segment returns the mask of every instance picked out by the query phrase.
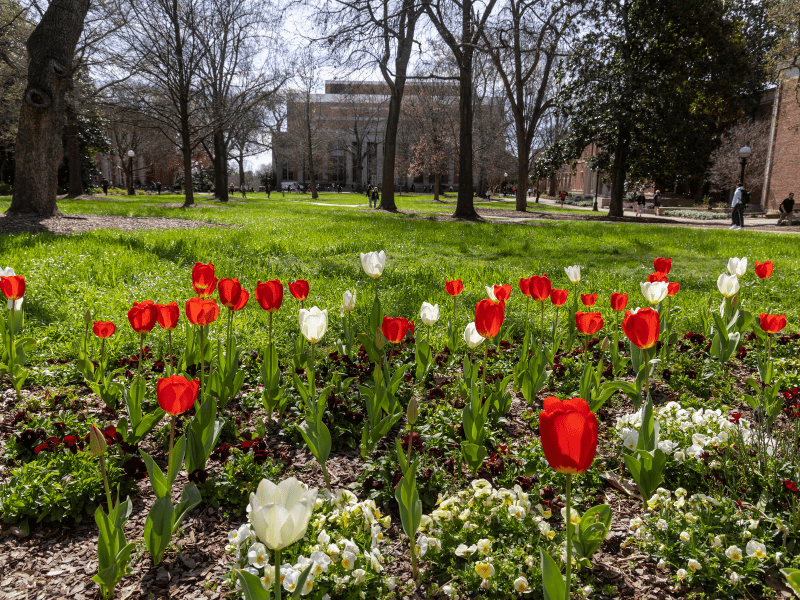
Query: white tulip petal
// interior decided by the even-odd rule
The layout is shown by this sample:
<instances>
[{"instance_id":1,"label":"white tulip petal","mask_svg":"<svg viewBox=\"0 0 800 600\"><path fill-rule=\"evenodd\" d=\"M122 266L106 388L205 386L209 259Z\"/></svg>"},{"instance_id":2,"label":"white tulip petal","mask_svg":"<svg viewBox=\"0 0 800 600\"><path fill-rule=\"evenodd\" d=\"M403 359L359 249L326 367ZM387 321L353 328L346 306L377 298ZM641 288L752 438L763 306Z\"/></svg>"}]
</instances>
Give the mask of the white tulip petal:
<instances>
[{"instance_id":1,"label":"white tulip petal","mask_svg":"<svg viewBox=\"0 0 800 600\"><path fill-rule=\"evenodd\" d=\"M473 349L479 346L485 339L478 333L474 322L470 322L466 327L464 331L464 339L470 349Z\"/></svg>"}]
</instances>

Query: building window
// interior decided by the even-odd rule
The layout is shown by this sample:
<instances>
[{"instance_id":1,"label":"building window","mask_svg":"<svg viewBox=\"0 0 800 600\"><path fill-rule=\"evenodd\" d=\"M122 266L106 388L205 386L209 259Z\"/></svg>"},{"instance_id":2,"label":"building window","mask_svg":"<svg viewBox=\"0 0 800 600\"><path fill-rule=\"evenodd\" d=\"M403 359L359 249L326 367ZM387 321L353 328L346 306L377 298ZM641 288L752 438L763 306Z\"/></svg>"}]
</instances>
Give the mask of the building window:
<instances>
[{"instance_id":1,"label":"building window","mask_svg":"<svg viewBox=\"0 0 800 600\"><path fill-rule=\"evenodd\" d=\"M294 179L294 172L290 166L288 161L284 161L282 168L282 181L289 181Z\"/></svg>"}]
</instances>

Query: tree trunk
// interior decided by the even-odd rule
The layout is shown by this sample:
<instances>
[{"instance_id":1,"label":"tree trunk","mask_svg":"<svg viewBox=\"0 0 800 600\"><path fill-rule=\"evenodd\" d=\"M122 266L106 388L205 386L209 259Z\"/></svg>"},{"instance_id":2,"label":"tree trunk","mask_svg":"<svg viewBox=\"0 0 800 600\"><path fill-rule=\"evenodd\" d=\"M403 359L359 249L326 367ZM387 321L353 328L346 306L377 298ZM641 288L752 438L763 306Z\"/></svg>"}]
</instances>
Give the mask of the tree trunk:
<instances>
[{"instance_id":1,"label":"tree trunk","mask_svg":"<svg viewBox=\"0 0 800 600\"><path fill-rule=\"evenodd\" d=\"M473 195L473 165L472 161L473 145L472 133L473 115L472 50L464 48L463 63L460 69L459 91L460 95L459 106L459 186L456 210L453 216L458 218L475 219L479 216L474 208Z\"/></svg>"},{"instance_id":2,"label":"tree trunk","mask_svg":"<svg viewBox=\"0 0 800 600\"><path fill-rule=\"evenodd\" d=\"M626 131L620 131L618 135L616 149L611 170L612 184L610 195L610 205L608 215L616 217L623 217L623 209L624 186L627 168L627 160L629 149L629 137Z\"/></svg>"},{"instance_id":3,"label":"tree trunk","mask_svg":"<svg viewBox=\"0 0 800 600\"><path fill-rule=\"evenodd\" d=\"M89 7L89 0L52 0L39 23L26 43L29 55L28 82L21 108L15 151L15 177L12 202L6 214L12 215L31 214L47 217L61 215L56 203L57 185L57 171L63 156L62 136L65 118L65 95L71 74L74 52L84 26L84 20Z\"/></svg>"},{"instance_id":4,"label":"tree trunk","mask_svg":"<svg viewBox=\"0 0 800 600\"><path fill-rule=\"evenodd\" d=\"M382 183L381 208L385 210L396 211L397 209L394 196L395 167L397 135L405 79L401 82L398 76L396 85L397 94L391 96L384 140L384 157L382 171Z\"/></svg>"},{"instance_id":5,"label":"tree trunk","mask_svg":"<svg viewBox=\"0 0 800 600\"><path fill-rule=\"evenodd\" d=\"M433 200L438 202L440 200L439 195L440 185L440 181L441 175L437 172L434 176L434 196Z\"/></svg>"},{"instance_id":6,"label":"tree trunk","mask_svg":"<svg viewBox=\"0 0 800 600\"><path fill-rule=\"evenodd\" d=\"M548 194L551 198L556 196L557 187L557 183L556 176L552 175L550 178L549 183L549 187Z\"/></svg>"},{"instance_id":7,"label":"tree trunk","mask_svg":"<svg viewBox=\"0 0 800 600\"><path fill-rule=\"evenodd\" d=\"M183 207L190 207L194 205L193 192L192 169L192 150L188 117L188 109L182 112L182 139L183 163L184 175L185 199Z\"/></svg>"},{"instance_id":8,"label":"tree trunk","mask_svg":"<svg viewBox=\"0 0 800 600\"><path fill-rule=\"evenodd\" d=\"M215 189L215 196L222 202L228 202L229 198L229 189L227 173L227 150L224 138L224 133L218 130L213 133L214 145L214 149Z\"/></svg>"},{"instance_id":9,"label":"tree trunk","mask_svg":"<svg viewBox=\"0 0 800 600\"><path fill-rule=\"evenodd\" d=\"M239 177L240 191L241 187L245 183L244 162L244 156L243 149L240 148L237 160L239 171Z\"/></svg>"},{"instance_id":10,"label":"tree trunk","mask_svg":"<svg viewBox=\"0 0 800 600\"><path fill-rule=\"evenodd\" d=\"M79 141L79 132L78 128L77 115L71 103L67 101L66 106L66 119L65 134L67 150L67 156L69 179L68 197L73 198L83 195L84 191L81 174L81 161Z\"/></svg>"},{"instance_id":11,"label":"tree trunk","mask_svg":"<svg viewBox=\"0 0 800 600\"><path fill-rule=\"evenodd\" d=\"M528 148L526 148L524 130L520 133L519 124L517 128L518 164L516 200L516 211L526 212L527 208L528 157Z\"/></svg>"}]
</instances>

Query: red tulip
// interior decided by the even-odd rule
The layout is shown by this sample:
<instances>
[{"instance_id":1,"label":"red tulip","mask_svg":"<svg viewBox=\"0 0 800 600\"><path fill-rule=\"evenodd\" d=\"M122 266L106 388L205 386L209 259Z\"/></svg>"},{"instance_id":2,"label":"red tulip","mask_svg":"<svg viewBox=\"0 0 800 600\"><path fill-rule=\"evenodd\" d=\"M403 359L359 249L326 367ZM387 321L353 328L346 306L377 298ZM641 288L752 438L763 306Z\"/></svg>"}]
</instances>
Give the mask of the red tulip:
<instances>
[{"instance_id":1,"label":"red tulip","mask_svg":"<svg viewBox=\"0 0 800 600\"><path fill-rule=\"evenodd\" d=\"M666 275L668 275L671 270L671 258L656 258L654 261L654 269L656 272L660 272Z\"/></svg>"},{"instance_id":2,"label":"red tulip","mask_svg":"<svg viewBox=\"0 0 800 600\"><path fill-rule=\"evenodd\" d=\"M625 310L628 300L628 295L614 292L610 297L610 301L611 307L613 311L620 311Z\"/></svg>"},{"instance_id":3,"label":"red tulip","mask_svg":"<svg viewBox=\"0 0 800 600\"><path fill-rule=\"evenodd\" d=\"M157 321L162 329L170 331L176 329L180 315L180 311L177 302L172 302L168 304L156 304L157 316Z\"/></svg>"},{"instance_id":4,"label":"red tulip","mask_svg":"<svg viewBox=\"0 0 800 600\"><path fill-rule=\"evenodd\" d=\"M134 302L132 307L127 314L129 322L136 333L146 333L151 331L156 324L157 316L157 311L156 306L150 299L141 303Z\"/></svg>"},{"instance_id":5,"label":"red tulip","mask_svg":"<svg viewBox=\"0 0 800 600\"><path fill-rule=\"evenodd\" d=\"M384 316L381 329L383 334L389 342L396 344L401 342L405 337L409 329L413 325L408 320L402 317L392 318Z\"/></svg>"},{"instance_id":6,"label":"red tulip","mask_svg":"<svg viewBox=\"0 0 800 600\"><path fill-rule=\"evenodd\" d=\"M668 285L668 296L675 296L678 292L680 289L680 284L677 282L669 282Z\"/></svg>"},{"instance_id":7,"label":"red tulip","mask_svg":"<svg viewBox=\"0 0 800 600\"><path fill-rule=\"evenodd\" d=\"M235 306L238 302L243 289L237 278L229 279L223 278L219 280L218 292L219 290L220 303L224 306L231 308Z\"/></svg>"},{"instance_id":8,"label":"red tulip","mask_svg":"<svg viewBox=\"0 0 800 600\"><path fill-rule=\"evenodd\" d=\"M504 320L504 302L494 302L489 299L483 299L476 305L474 322L477 331L483 338L493 338L498 334Z\"/></svg>"},{"instance_id":9,"label":"red tulip","mask_svg":"<svg viewBox=\"0 0 800 600\"><path fill-rule=\"evenodd\" d=\"M309 285L307 281L301 279L294 282L288 284L289 291L296 300L301 301L306 300L309 294Z\"/></svg>"},{"instance_id":10,"label":"red tulip","mask_svg":"<svg viewBox=\"0 0 800 600\"><path fill-rule=\"evenodd\" d=\"M160 406L165 412L176 416L185 413L194 403L198 395L200 382L197 379L191 380L179 375L175 375L165 378L159 378L157 384L157 399Z\"/></svg>"},{"instance_id":11,"label":"red tulip","mask_svg":"<svg viewBox=\"0 0 800 600\"><path fill-rule=\"evenodd\" d=\"M509 283L504 285L494 285L494 293L495 297L499 302L503 303L509 299L511 292L511 287Z\"/></svg>"},{"instance_id":12,"label":"red tulip","mask_svg":"<svg viewBox=\"0 0 800 600\"><path fill-rule=\"evenodd\" d=\"M526 296L531 296L530 287L530 279L520 278L519 285L520 291Z\"/></svg>"},{"instance_id":13,"label":"red tulip","mask_svg":"<svg viewBox=\"0 0 800 600\"><path fill-rule=\"evenodd\" d=\"M627 311L622 324L623 331L633 344L639 348L645 350L654 346L658 340L660 328L660 317L657 311L648 307L640 309L634 313Z\"/></svg>"},{"instance_id":14,"label":"red tulip","mask_svg":"<svg viewBox=\"0 0 800 600\"><path fill-rule=\"evenodd\" d=\"M461 294L463 290L463 284L462 280L458 279L459 280L446 281L445 289L448 294L455 297Z\"/></svg>"},{"instance_id":15,"label":"red tulip","mask_svg":"<svg viewBox=\"0 0 800 600\"><path fill-rule=\"evenodd\" d=\"M787 325L786 314L780 315L760 314L759 324L762 330L768 333L776 333L782 330Z\"/></svg>"},{"instance_id":16,"label":"red tulip","mask_svg":"<svg viewBox=\"0 0 800 600\"><path fill-rule=\"evenodd\" d=\"M568 474L577 474L586 472L590 467L595 457L598 440L598 421L585 399L575 398L563 401L553 397L544 398L544 410L540 413L539 424L542 447L547 461L556 472Z\"/></svg>"},{"instance_id":17,"label":"red tulip","mask_svg":"<svg viewBox=\"0 0 800 600\"><path fill-rule=\"evenodd\" d=\"M594 306L596 304L597 296L596 292L595 294L580 294L581 301L585 306L590 307Z\"/></svg>"},{"instance_id":18,"label":"red tulip","mask_svg":"<svg viewBox=\"0 0 800 600\"><path fill-rule=\"evenodd\" d=\"M100 339L106 339L110 337L115 333L116 327L115 323L111 322L94 321L92 329L93 333Z\"/></svg>"},{"instance_id":19,"label":"red tulip","mask_svg":"<svg viewBox=\"0 0 800 600\"><path fill-rule=\"evenodd\" d=\"M533 300L540 302L545 302L550 296L552 289L552 284L546 274L541 275L543 276L533 276L528 280L529 284L528 286L529 294Z\"/></svg>"},{"instance_id":20,"label":"red tulip","mask_svg":"<svg viewBox=\"0 0 800 600\"><path fill-rule=\"evenodd\" d=\"M17 300L23 297L25 293L26 285L25 278L21 276L13 275L0 277L0 290L8 300Z\"/></svg>"},{"instance_id":21,"label":"red tulip","mask_svg":"<svg viewBox=\"0 0 800 600\"><path fill-rule=\"evenodd\" d=\"M205 326L215 321L219 316L219 307L216 301L210 298L199 298L195 297L187 301L186 306L186 315L189 321L194 325Z\"/></svg>"},{"instance_id":22,"label":"red tulip","mask_svg":"<svg viewBox=\"0 0 800 600\"><path fill-rule=\"evenodd\" d=\"M255 292L255 296L258 302L263 309L269 312L275 312L280 308L283 298L283 287L279 280L275 279L263 283L258 280Z\"/></svg>"},{"instance_id":23,"label":"red tulip","mask_svg":"<svg viewBox=\"0 0 800 600\"><path fill-rule=\"evenodd\" d=\"M563 306L566 302L568 296L569 290L563 289L552 289L550 296L551 301L554 306Z\"/></svg>"},{"instance_id":24,"label":"red tulip","mask_svg":"<svg viewBox=\"0 0 800 600\"><path fill-rule=\"evenodd\" d=\"M235 305L229 308L233 311L238 311L242 309L248 303L250 295L248 291L244 288L242 288L241 293L238 300Z\"/></svg>"},{"instance_id":25,"label":"red tulip","mask_svg":"<svg viewBox=\"0 0 800 600\"><path fill-rule=\"evenodd\" d=\"M662 272L658 272L651 273L647 278L647 282L668 282L668 278L666 274Z\"/></svg>"},{"instance_id":26,"label":"red tulip","mask_svg":"<svg viewBox=\"0 0 800 600\"><path fill-rule=\"evenodd\" d=\"M195 291L200 297L208 297L213 293L217 283L217 278L215 274L213 263L204 264L197 261L192 270L192 284Z\"/></svg>"},{"instance_id":27,"label":"red tulip","mask_svg":"<svg viewBox=\"0 0 800 600\"><path fill-rule=\"evenodd\" d=\"M761 279L767 278L771 277L773 270L774 266L771 261L765 261L763 262L755 261L755 271L757 276Z\"/></svg>"},{"instance_id":28,"label":"red tulip","mask_svg":"<svg viewBox=\"0 0 800 600\"><path fill-rule=\"evenodd\" d=\"M603 327L604 323L601 313L597 312L588 312L576 311L575 316L576 326L579 332L584 335L594 335Z\"/></svg>"}]
</instances>

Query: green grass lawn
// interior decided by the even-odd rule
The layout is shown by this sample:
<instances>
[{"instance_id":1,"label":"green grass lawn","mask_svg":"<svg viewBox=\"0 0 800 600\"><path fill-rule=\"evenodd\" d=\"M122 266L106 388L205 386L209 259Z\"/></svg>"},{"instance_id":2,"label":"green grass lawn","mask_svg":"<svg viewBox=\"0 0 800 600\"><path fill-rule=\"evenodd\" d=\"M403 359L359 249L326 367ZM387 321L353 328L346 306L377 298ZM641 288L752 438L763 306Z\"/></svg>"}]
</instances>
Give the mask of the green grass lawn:
<instances>
[{"instance_id":1,"label":"green grass lawn","mask_svg":"<svg viewBox=\"0 0 800 600\"><path fill-rule=\"evenodd\" d=\"M451 301L444 291L445 279L461 278L465 284L457 319L466 325L477 301L485 296L484 285L511 282L514 291L508 306L509 322L522 326L526 305L517 285L519 277L548 272L557 288L570 286L562 268L576 264L582 267L581 292L599 292L598 306L609 318L608 295L614 291L630 293L630 307L644 303L638 286L652 270L652 260L660 255L674 259L670 278L682 284L676 303L682 308L682 332L696 326L699 308L720 303L715 280L725 270L729 256L748 256L751 265L743 284L746 304L755 312L787 312L791 331L797 331L798 310L795 289L798 261L795 237L764 233L705 230L637 224L567 221L549 221L523 224L439 222L369 210L363 197L353 194L322 194L317 202L304 195L274 193L269 201L264 194L250 194L248 201L221 204L202 196L196 209L162 208L155 205L182 202L182 196L141 196L120 201L61 201L62 212L183 218L220 223L230 227L187 230L127 232L104 230L64 238L44 233L0 236L0 267L11 266L28 280L25 307L34 337L39 341L35 357L71 356L83 329L83 315L88 307L96 319L113 320L122 326L118 335L126 348L134 349L134 336L124 316L133 301L184 302L191 296L191 268L195 261L214 262L218 277L237 277L251 292L257 281L277 278L285 283L300 278L308 279L312 291L308 302L330 310L331 326L326 341L331 347L340 330L338 310L344 290L358 291L355 318L364 323L374 292L374 283L361 270L358 253L384 249L388 258L385 273L377 282L386 314L416 318L422 301L444 304L446 321ZM254 301L235 319L244 348L262 347L267 315ZM454 204L434 203L429 195L397 198L398 208L406 213L453 213ZM288 292L277 318L278 328L296 330L297 305ZM764 283L756 279L751 262L770 259L775 263L775 275ZM558 207L538 205L535 209L562 211ZM0 198L0 210L6 210L9 200Z\"/></svg>"}]
</instances>

